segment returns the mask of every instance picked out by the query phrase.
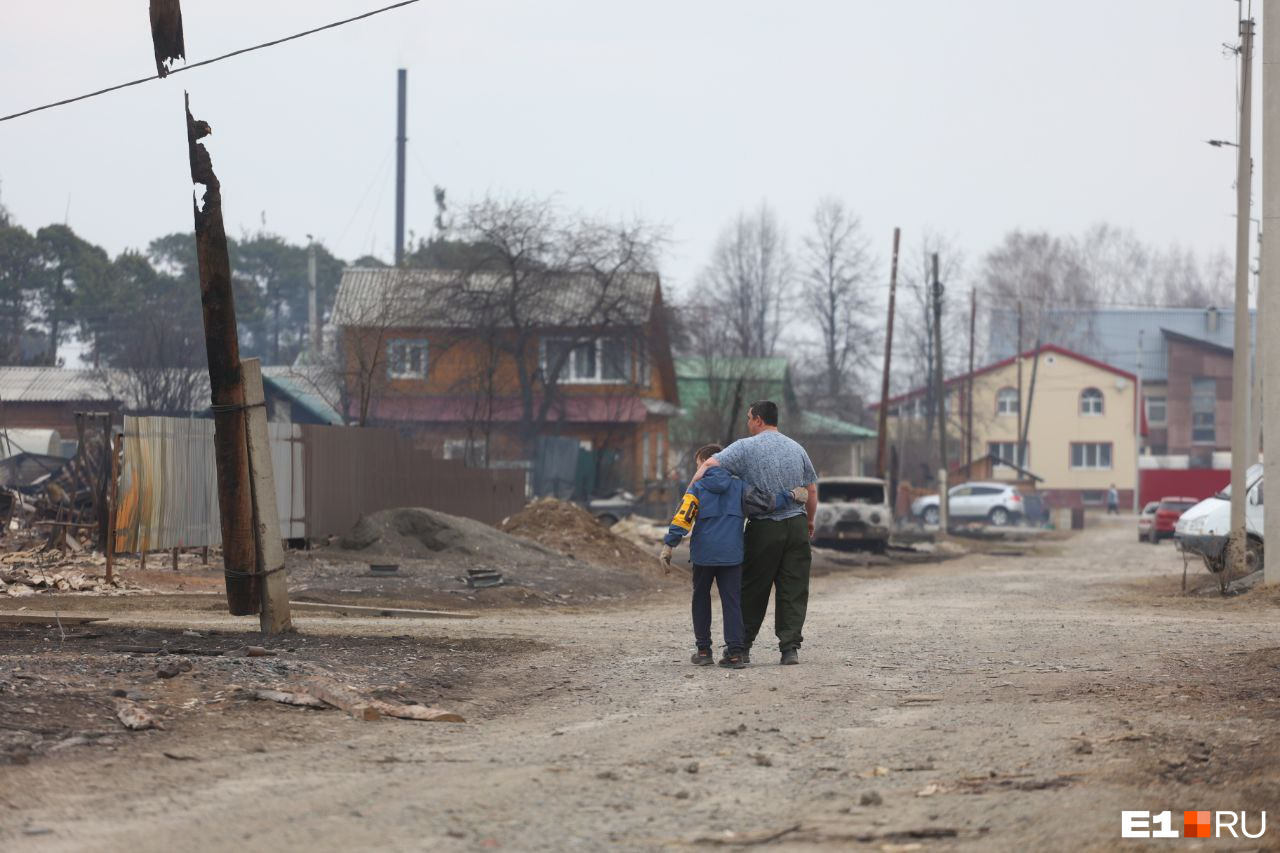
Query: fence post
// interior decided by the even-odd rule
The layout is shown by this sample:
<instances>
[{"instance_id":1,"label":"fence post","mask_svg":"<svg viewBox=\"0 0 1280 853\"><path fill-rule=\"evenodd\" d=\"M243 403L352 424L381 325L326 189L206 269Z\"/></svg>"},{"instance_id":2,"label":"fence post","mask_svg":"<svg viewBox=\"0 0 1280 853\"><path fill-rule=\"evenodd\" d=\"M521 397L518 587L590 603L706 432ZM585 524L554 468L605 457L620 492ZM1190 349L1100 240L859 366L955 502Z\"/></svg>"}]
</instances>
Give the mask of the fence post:
<instances>
[{"instance_id":1,"label":"fence post","mask_svg":"<svg viewBox=\"0 0 1280 853\"><path fill-rule=\"evenodd\" d=\"M257 358L243 359L241 365L246 408L245 413L248 443L257 573L262 575L260 586L262 592L260 623L263 634L277 634L292 630L282 543L281 538L264 392L260 363Z\"/></svg>"}]
</instances>

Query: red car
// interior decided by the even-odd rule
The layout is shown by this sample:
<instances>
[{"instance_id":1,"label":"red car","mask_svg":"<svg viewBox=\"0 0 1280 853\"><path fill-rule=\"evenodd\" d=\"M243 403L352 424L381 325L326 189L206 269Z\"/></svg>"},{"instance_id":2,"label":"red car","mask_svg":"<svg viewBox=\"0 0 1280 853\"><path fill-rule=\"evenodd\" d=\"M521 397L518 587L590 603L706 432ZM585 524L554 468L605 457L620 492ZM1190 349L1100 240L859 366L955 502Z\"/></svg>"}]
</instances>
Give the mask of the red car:
<instances>
[{"instance_id":1,"label":"red car","mask_svg":"<svg viewBox=\"0 0 1280 853\"><path fill-rule=\"evenodd\" d=\"M1157 502L1148 504L1139 518L1139 538L1156 545L1161 539L1172 538L1174 534L1174 528L1182 513L1199 503L1198 499L1186 497L1166 497Z\"/></svg>"}]
</instances>

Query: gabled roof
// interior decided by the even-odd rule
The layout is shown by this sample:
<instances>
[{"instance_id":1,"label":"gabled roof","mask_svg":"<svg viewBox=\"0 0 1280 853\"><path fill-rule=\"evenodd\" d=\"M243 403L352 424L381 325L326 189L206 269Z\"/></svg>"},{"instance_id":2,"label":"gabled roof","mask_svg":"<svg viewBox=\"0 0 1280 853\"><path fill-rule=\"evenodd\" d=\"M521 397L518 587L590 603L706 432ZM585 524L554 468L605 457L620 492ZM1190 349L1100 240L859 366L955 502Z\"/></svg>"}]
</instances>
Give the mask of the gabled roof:
<instances>
[{"instance_id":1,"label":"gabled roof","mask_svg":"<svg viewBox=\"0 0 1280 853\"><path fill-rule=\"evenodd\" d=\"M791 431L799 435L861 439L876 438L877 431L832 417L813 412L805 411L800 414L798 426Z\"/></svg>"},{"instance_id":2,"label":"gabled roof","mask_svg":"<svg viewBox=\"0 0 1280 853\"><path fill-rule=\"evenodd\" d=\"M1137 376L1113 366L1056 345L1044 345L1036 349L1028 350L1021 355L1024 360L1033 358L1038 354L1051 353L1067 357L1134 382ZM976 377L997 371L1016 363L1017 357L1010 357L977 369L972 372L951 377L945 380L944 385L948 389L966 383L971 376ZM893 397L886 401L890 406L912 399L924 396L929 390L925 385ZM872 404L869 408L874 410L879 408L880 402Z\"/></svg>"},{"instance_id":3,"label":"gabled roof","mask_svg":"<svg viewBox=\"0 0 1280 853\"><path fill-rule=\"evenodd\" d=\"M649 321L660 282L656 273L623 274L605 281L588 273L535 275L514 293L508 277L487 273L470 274L459 271L393 268L346 268L336 298L332 321L336 326L365 327L470 328L511 326L510 312L516 310L519 324L550 327L639 326Z\"/></svg>"},{"instance_id":4,"label":"gabled roof","mask_svg":"<svg viewBox=\"0 0 1280 853\"><path fill-rule=\"evenodd\" d=\"M115 398L103 372L91 369L73 369L53 367L0 367L0 406L5 403L54 402L114 402Z\"/></svg>"}]
</instances>

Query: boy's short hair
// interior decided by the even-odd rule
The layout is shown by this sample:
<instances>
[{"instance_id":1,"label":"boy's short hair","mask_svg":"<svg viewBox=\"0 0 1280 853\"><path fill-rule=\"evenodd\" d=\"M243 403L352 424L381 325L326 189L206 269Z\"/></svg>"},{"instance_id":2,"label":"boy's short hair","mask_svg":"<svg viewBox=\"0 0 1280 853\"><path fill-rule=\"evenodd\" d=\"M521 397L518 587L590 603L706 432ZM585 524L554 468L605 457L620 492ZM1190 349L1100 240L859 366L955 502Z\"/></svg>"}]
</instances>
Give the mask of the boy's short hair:
<instances>
[{"instance_id":1,"label":"boy's short hair","mask_svg":"<svg viewBox=\"0 0 1280 853\"><path fill-rule=\"evenodd\" d=\"M749 408L749 414L760 418L768 426L778 427L779 415L779 409L777 403L767 400L752 402Z\"/></svg>"},{"instance_id":2,"label":"boy's short hair","mask_svg":"<svg viewBox=\"0 0 1280 853\"><path fill-rule=\"evenodd\" d=\"M695 455L695 461L700 463L710 458L715 454L720 452L723 448L719 445L715 444L708 444L698 449Z\"/></svg>"}]
</instances>

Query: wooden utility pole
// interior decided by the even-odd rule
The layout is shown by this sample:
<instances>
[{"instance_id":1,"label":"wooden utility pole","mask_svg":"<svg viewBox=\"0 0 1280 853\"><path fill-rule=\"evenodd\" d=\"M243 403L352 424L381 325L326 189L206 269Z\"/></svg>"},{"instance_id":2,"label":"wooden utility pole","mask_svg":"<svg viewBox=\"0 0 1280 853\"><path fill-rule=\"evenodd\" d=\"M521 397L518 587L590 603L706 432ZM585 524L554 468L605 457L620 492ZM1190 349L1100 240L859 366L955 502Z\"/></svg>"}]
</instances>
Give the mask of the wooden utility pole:
<instances>
[{"instance_id":1,"label":"wooden utility pole","mask_svg":"<svg viewBox=\"0 0 1280 853\"><path fill-rule=\"evenodd\" d=\"M1019 436L1015 454L1015 464L1025 469L1027 456L1026 448L1030 422L1033 407L1041 345L1041 341L1037 339L1033 356L1033 362L1027 398L1027 404L1025 416L1022 420L1022 430Z\"/></svg>"},{"instance_id":2,"label":"wooden utility pole","mask_svg":"<svg viewBox=\"0 0 1280 853\"><path fill-rule=\"evenodd\" d=\"M949 531L949 500L948 477L949 470L947 450L946 405L941 325L943 290L939 275L939 257L937 253L932 253L932 295L933 299L935 368L935 392L939 440L939 494L941 531L945 532Z\"/></svg>"},{"instance_id":3,"label":"wooden utility pole","mask_svg":"<svg viewBox=\"0 0 1280 853\"><path fill-rule=\"evenodd\" d=\"M886 478L887 456L887 430L888 402L890 390L890 373L895 311L896 285L899 258L900 228L894 228L890 286L888 302L888 313L880 404L878 419L876 477L882 479ZM898 426L901 428L901 418Z\"/></svg>"},{"instance_id":4,"label":"wooden utility pole","mask_svg":"<svg viewBox=\"0 0 1280 853\"><path fill-rule=\"evenodd\" d=\"M973 462L973 400L975 357L976 311L976 288L971 288L971 306L969 332L968 370L965 395L966 399L966 425L965 429L966 441L966 465L971 467Z\"/></svg>"},{"instance_id":5,"label":"wooden utility pole","mask_svg":"<svg viewBox=\"0 0 1280 853\"><path fill-rule=\"evenodd\" d=\"M1020 442L1023 431L1023 375L1022 358L1023 336L1023 310L1021 300L1017 304L1017 338L1015 355L1016 363L1017 398L1017 421L1016 440ZM1019 449L1015 446L1015 457ZM1016 458L1014 463L1019 463Z\"/></svg>"},{"instance_id":6,"label":"wooden utility pole","mask_svg":"<svg viewBox=\"0 0 1280 853\"><path fill-rule=\"evenodd\" d=\"M244 423L245 400L228 250L221 208L220 182L213 171L208 150L197 141L213 132L207 123L193 119L187 95L186 121L192 182L206 187L201 203L193 198L196 243L205 337L215 429L215 457L228 607L232 615L251 615L259 612L260 590L256 561L247 436Z\"/></svg>"}]
</instances>

